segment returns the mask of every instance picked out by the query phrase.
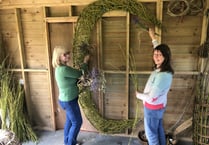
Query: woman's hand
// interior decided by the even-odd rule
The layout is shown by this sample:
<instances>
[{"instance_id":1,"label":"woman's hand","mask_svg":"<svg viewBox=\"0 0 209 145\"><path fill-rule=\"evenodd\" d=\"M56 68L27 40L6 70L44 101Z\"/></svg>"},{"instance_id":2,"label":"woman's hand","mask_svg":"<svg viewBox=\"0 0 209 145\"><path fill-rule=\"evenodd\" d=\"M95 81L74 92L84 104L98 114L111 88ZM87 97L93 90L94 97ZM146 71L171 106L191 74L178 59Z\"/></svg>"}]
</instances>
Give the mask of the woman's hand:
<instances>
[{"instance_id":1,"label":"woman's hand","mask_svg":"<svg viewBox=\"0 0 209 145\"><path fill-rule=\"evenodd\" d=\"M84 59L84 63L88 63L89 59L90 59L90 55L89 54L85 56Z\"/></svg>"},{"instance_id":2,"label":"woman's hand","mask_svg":"<svg viewBox=\"0 0 209 145\"><path fill-rule=\"evenodd\" d=\"M150 38L153 40L157 39L155 37L155 32L153 28L149 28L149 32L148 30Z\"/></svg>"},{"instance_id":3,"label":"woman's hand","mask_svg":"<svg viewBox=\"0 0 209 145\"><path fill-rule=\"evenodd\" d=\"M135 93L137 99L143 100L142 97L141 97L143 93L141 93L137 91Z\"/></svg>"},{"instance_id":4,"label":"woman's hand","mask_svg":"<svg viewBox=\"0 0 209 145\"><path fill-rule=\"evenodd\" d=\"M139 92L137 90L135 93L136 96L136 98Z\"/></svg>"}]
</instances>

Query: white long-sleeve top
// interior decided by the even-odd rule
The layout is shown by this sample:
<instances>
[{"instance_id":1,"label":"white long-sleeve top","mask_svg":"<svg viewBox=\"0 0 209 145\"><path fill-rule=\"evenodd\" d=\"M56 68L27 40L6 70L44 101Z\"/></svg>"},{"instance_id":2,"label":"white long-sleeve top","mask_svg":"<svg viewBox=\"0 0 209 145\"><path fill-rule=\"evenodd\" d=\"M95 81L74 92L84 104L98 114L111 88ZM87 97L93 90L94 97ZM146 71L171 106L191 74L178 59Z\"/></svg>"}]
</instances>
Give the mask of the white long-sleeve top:
<instances>
[{"instance_id":1,"label":"white long-sleeve top","mask_svg":"<svg viewBox=\"0 0 209 145\"><path fill-rule=\"evenodd\" d=\"M156 48L159 44L157 40L155 39L152 40L153 48Z\"/></svg>"},{"instance_id":2,"label":"white long-sleeve top","mask_svg":"<svg viewBox=\"0 0 209 145\"><path fill-rule=\"evenodd\" d=\"M146 107L153 110L161 109L165 107L167 103L167 94L170 88L172 81L172 74L167 72L160 72L159 69L157 69L152 72L147 82L144 90L143 93L137 93L136 97L141 100L143 101L145 107Z\"/></svg>"}]
</instances>

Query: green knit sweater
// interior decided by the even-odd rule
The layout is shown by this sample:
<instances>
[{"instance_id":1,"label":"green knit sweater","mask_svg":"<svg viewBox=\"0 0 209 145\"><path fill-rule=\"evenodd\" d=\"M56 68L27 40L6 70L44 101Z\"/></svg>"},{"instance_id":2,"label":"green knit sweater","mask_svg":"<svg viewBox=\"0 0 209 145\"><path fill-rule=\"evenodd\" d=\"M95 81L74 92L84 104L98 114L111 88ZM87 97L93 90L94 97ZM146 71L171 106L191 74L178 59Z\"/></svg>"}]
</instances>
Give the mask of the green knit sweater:
<instances>
[{"instance_id":1,"label":"green knit sweater","mask_svg":"<svg viewBox=\"0 0 209 145\"><path fill-rule=\"evenodd\" d=\"M85 73L86 72L88 67L87 68L87 64L84 63L81 67L82 70L80 70L67 66L63 65L55 68L55 78L58 86L59 92L59 100L62 101L70 101L78 97L79 91L79 89L77 85L78 77L79 79L82 75L82 71L83 69Z\"/></svg>"}]
</instances>

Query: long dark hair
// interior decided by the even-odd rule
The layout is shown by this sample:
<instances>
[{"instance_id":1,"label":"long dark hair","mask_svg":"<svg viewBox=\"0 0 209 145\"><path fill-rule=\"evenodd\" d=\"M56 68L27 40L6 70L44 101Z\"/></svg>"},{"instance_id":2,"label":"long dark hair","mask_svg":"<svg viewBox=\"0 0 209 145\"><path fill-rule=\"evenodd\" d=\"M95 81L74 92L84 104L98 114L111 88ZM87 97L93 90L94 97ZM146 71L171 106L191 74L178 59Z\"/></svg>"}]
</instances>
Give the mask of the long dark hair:
<instances>
[{"instance_id":1,"label":"long dark hair","mask_svg":"<svg viewBox=\"0 0 209 145\"><path fill-rule=\"evenodd\" d=\"M164 58L164 60L160 67L160 71L163 72L169 72L173 74L174 74L174 71L171 65L171 52L169 47L167 47L169 46L165 44L161 44L159 45L155 48L153 52L157 50L161 52ZM156 63L154 67L156 68Z\"/></svg>"}]
</instances>

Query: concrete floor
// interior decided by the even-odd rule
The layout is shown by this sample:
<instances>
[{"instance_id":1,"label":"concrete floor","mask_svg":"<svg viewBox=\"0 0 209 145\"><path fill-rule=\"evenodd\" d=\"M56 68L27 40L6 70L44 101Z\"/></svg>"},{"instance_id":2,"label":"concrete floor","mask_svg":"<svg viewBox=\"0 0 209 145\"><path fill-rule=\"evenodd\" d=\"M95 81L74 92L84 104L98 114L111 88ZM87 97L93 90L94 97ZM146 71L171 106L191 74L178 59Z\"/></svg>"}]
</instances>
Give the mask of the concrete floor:
<instances>
[{"instance_id":1,"label":"concrete floor","mask_svg":"<svg viewBox=\"0 0 209 145\"><path fill-rule=\"evenodd\" d=\"M95 132L81 131L80 132L78 136L78 141L83 142L83 144L81 145L148 145L145 143L141 142L138 138L134 136L134 137L118 135L107 135ZM38 138L39 136L39 140L37 143L31 142L26 142L21 145L63 145L63 130L59 130L57 131L41 131L37 132ZM192 141L191 139L183 138L181 139L179 139L176 145L193 145Z\"/></svg>"},{"instance_id":2,"label":"concrete floor","mask_svg":"<svg viewBox=\"0 0 209 145\"><path fill-rule=\"evenodd\" d=\"M134 137L115 135L107 135L94 132L80 131L79 135L78 136L78 141L84 142L83 143L82 145L142 145L139 140L138 138ZM32 142L26 142L21 145L63 145L63 130L59 130L54 132L46 131L42 131L37 133L39 138L39 142L36 143Z\"/></svg>"}]
</instances>

